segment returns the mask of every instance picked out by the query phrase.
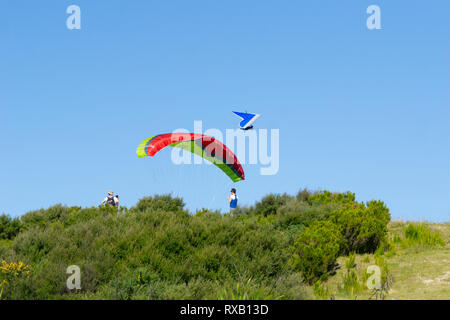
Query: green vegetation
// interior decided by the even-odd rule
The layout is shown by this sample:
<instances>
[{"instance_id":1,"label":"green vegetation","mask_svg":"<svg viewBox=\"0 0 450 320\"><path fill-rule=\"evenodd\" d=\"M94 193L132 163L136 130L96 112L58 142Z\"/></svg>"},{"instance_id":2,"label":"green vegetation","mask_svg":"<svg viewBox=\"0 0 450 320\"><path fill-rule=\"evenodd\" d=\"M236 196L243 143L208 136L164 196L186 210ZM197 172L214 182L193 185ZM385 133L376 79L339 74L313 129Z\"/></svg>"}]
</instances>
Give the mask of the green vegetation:
<instances>
[{"instance_id":1,"label":"green vegetation","mask_svg":"<svg viewBox=\"0 0 450 320\"><path fill-rule=\"evenodd\" d=\"M434 246L444 246L445 242L438 231L434 231L434 232L429 229L427 225L422 223L423 224L408 224L404 231L404 238L401 242L403 247L410 247L415 245Z\"/></svg>"},{"instance_id":2,"label":"green vegetation","mask_svg":"<svg viewBox=\"0 0 450 320\"><path fill-rule=\"evenodd\" d=\"M338 266L336 275L326 281L321 285L328 288L330 296L336 299L448 299L450 295L450 270L448 262L450 258L450 224L408 223L397 221L388 223L388 236L373 254L366 253L339 257L337 261ZM369 289L368 283L374 283L370 278L374 273L373 267L378 267L380 272L380 286Z\"/></svg>"},{"instance_id":3,"label":"green vegetation","mask_svg":"<svg viewBox=\"0 0 450 320\"><path fill-rule=\"evenodd\" d=\"M13 219L5 214L1 214L3 215L0 215L0 240L8 240L12 239L20 232L21 224L19 219L17 218Z\"/></svg>"},{"instance_id":4,"label":"green vegetation","mask_svg":"<svg viewBox=\"0 0 450 320\"><path fill-rule=\"evenodd\" d=\"M311 227L309 227L301 234L294 244L295 253L293 257L293 266L302 273L306 281L311 284L320 279L326 278L334 269L336 265L336 260L338 256L343 240L338 227L330 221L318 221L313 223Z\"/></svg>"},{"instance_id":5,"label":"green vegetation","mask_svg":"<svg viewBox=\"0 0 450 320\"><path fill-rule=\"evenodd\" d=\"M25 213L19 220L4 215L0 217L0 261L8 272L0 272L1 299L314 299L386 298L392 283L392 274L385 259L392 256L397 257L399 251L419 245L433 247L446 245L440 234L421 225L411 225L398 228L388 234L389 211L382 201L357 202L353 193L312 192L303 190L296 195L268 195L251 207L238 208L233 215L203 209L193 214L185 210L183 200L169 195L160 195L143 198L132 208L93 207L89 208L57 206ZM369 276L363 267L377 261L381 265L384 291L370 292L365 284ZM68 290L66 268L75 264L81 269L81 289ZM20 266L24 272L11 272Z\"/></svg>"}]
</instances>

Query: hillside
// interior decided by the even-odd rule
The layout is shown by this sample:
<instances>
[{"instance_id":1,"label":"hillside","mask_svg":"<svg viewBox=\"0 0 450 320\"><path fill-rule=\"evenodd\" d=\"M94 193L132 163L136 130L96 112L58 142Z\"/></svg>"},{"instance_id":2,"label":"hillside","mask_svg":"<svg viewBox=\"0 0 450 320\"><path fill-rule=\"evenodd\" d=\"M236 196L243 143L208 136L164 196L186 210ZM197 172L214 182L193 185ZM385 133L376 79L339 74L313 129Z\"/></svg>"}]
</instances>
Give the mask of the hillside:
<instances>
[{"instance_id":1,"label":"hillside","mask_svg":"<svg viewBox=\"0 0 450 320\"><path fill-rule=\"evenodd\" d=\"M251 207L239 208L231 215L205 209L192 214L185 210L183 200L167 195L142 198L133 208L94 207L90 208L70 207L59 205L27 213L16 219L0 215L0 299L369 299L448 299L450 295L450 224L426 224L391 222L388 208L381 201L357 202L353 193L312 192L304 190L295 195L268 195ZM369 276L366 269L370 265L380 266L382 288L369 290L365 284ZM81 289L69 289L67 267L77 265L81 273Z\"/></svg>"},{"instance_id":2,"label":"hillside","mask_svg":"<svg viewBox=\"0 0 450 320\"><path fill-rule=\"evenodd\" d=\"M429 300L442 299L446 300L450 299L450 223L440 224L427 223L426 225L432 232L439 232L445 242L445 246L422 243L414 243L409 245L399 244L385 255L385 259L392 278L392 285L385 299L394 300ZM327 281L326 285L332 293L336 293L336 299L368 299L372 293L368 290L361 290L352 295L344 292L346 290L339 290L339 287L343 287L346 271L345 265L349 257L339 257L338 261L340 268L336 275ZM360 279L364 279L364 274L369 265L375 264L375 255L367 254L355 256L355 268ZM403 235L408 225L419 225L418 223L410 222L394 221L389 224L389 235L392 239L396 235Z\"/></svg>"}]
</instances>

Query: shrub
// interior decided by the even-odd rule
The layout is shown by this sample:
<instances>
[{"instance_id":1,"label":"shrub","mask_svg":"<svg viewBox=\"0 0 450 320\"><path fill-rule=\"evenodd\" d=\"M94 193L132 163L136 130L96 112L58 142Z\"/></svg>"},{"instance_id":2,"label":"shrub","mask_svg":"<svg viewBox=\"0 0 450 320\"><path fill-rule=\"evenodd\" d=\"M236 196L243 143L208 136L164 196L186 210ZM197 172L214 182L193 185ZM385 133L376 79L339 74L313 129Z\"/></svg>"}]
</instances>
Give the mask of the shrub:
<instances>
[{"instance_id":1,"label":"shrub","mask_svg":"<svg viewBox=\"0 0 450 320\"><path fill-rule=\"evenodd\" d=\"M349 192L343 193L338 193L334 192L334 193L325 190L325 191L316 192L312 194L311 194L307 197L307 201L312 205L328 204L332 203L337 204L350 204L355 203L355 194L348 191Z\"/></svg>"},{"instance_id":2,"label":"shrub","mask_svg":"<svg viewBox=\"0 0 450 320\"><path fill-rule=\"evenodd\" d=\"M308 202L309 198L310 197L312 193L310 191L305 188L304 189L298 192L296 196L296 200L300 202Z\"/></svg>"},{"instance_id":3,"label":"shrub","mask_svg":"<svg viewBox=\"0 0 450 320\"><path fill-rule=\"evenodd\" d=\"M302 299L308 296L303 281L313 283L319 279L324 279L333 271L339 253L357 247L363 250L376 244L376 236L383 233L376 229L376 235L370 234L371 222L376 226L385 222L388 212L382 203L357 204L353 194L313 193L303 189L296 197L285 195L268 195L253 206L240 208L237 216L223 215L219 212L203 209L191 215L185 210L183 200L169 195L157 195L143 198L132 208L99 207L83 208L58 205L25 214L20 221L20 231L14 230L10 239L0 239L0 256L11 261L22 261L33 266L32 281L33 295L25 292L19 298L62 299L217 299L221 297L241 297L245 285L246 298L265 298ZM78 265L81 270L82 289L70 293L66 287L68 265ZM3 218L1 226L11 227L11 219Z\"/></svg>"},{"instance_id":4,"label":"shrub","mask_svg":"<svg viewBox=\"0 0 450 320\"><path fill-rule=\"evenodd\" d=\"M373 253L386 238L387 234L387 224L390 219L389 210L385 207L383 202L375 201L371 201L366 204L355 204L347 205L341 209L336 211L332 214L331 219L338 225L345 240L345 244L342 248L341 253L346 254L351 252L364 253Z\"/></svg>"},{"instance_id":5,"label":"shrub","mask_svg":"<svg viewBox=\"0 0 450 320\"><path fill-rule=\"evenodd\" d=\"M12 219L12 218L4 214L0 216L0 240L10 240L12 239L20 232L21 228L21 223L19 219L17 218Z\"/></svg>"},{"instance_id":6,"label":"shrub","mask_svg":"<svg viewBox=\"0 0 450 320\"><path fill-rule=\"evenodd\" d=\"M327 205L312 206L304 202L294 201L289 201L284 205L278 208L278 213L276 218L276 222L277 226L283 229L289 228L294 225L302 226L306 227L311 225L315 221L328 220L335 207Z\"/></svg>"},{"instance_id":7,"label":"shrub","mask_svg":"<svg viewBox=\"0 0 450 320\"><path fill-rule=\"evenodd\" d=\"M143 212L146 211L163 211L176 212L183 211L185 205L182 199L177 197L173 197L169 194L167 195L158 195L146 197L140 199L135 208L132 209Z\"/></svg>"},{"instance_id":8,"label":"shrub","mask_svg":"<svg viewBox=\"0 0 450 320\"><path fill-rule=\"evenodd\" d=\"M0 261L0 300L14 299L18 299L26 297L30 297L32 293L30 280L31 274L31 270L30 266L25 264L21 261L17 262L8 262L5 260Z\"/></svg>"},{"instance_id":9,"label":"shrub","mask_svg":"<svg viewBox=\"0 0 450 320\"><path fill-rule=\"evenodd\" d=\"M27 228L16 237L10 249L2 248L0 252L4 252L34 266L33 281L36 297L43 299L79 297L86 298L131 299L203 298L218 299L221 288L231 283L236 284L239 280L238 269L244 278L252 278L251 295L278 297L279 291L270 291L275 280L282 276L288 276L294 271L288 266L290 238L279 230L269 221L258 221L258 216L231 217L204 210L192 217L184 210L181 199L174 199L169 196L156 196L142 199L137 207L123 212L104 207L82 209L63 207L49 208L50 213L43 209L27 215ZM69 292L66 287L66 270L69 265L78 265L81 270L81 292ZM303 283L294 283L292 289L302 287ZM302 297L293 293L290 297ZM217 280L223 285L218 287ZM33 220L38 226L33 226Z\"/></svg>"},{"instance_id":10,"label":"shrub","mask_svg":"<svg viewBox=\"0 0 450 320\"><path fill-rule=\"evenodd\" d=\"M288 201L292 199L292 197L286 194L280 195L268 194L270 195L265 196L261 201L256 203L254 210L254 214L266 216L273 215L277 214L277 210L282 206L286 204Z\"/></svg>"},{"instance_id":11,"label":"shrub","mask_svg":"<svg viewBox=\"0 0 450 320\"><path fill-rule=\"evenodd\" d=\"M339 229L336 225L329 221L319 221L313 223L311 227L307 228L305 232L301 234L295 243L293 248L295 253L292 261L295 269L301 272L306 281L311 284L318 280L322 280L326 278L329 273L334 270L342 242L342 237Z\"/></svg>"}]
</instances>

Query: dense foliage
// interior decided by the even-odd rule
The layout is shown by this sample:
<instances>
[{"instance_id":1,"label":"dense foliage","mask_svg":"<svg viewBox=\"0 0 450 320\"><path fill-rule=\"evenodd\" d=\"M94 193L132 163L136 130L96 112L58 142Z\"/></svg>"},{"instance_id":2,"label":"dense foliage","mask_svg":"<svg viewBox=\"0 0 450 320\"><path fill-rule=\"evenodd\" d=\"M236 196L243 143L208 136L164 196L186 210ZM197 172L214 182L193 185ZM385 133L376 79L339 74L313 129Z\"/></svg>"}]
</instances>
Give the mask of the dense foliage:
<instances>
[{"instance_id":1,"label":"dense foliage","mask_svg":"<svg viewBox=\"0 0 450 320\"><path fill-rule=\"evenodd\" d=\"M13 238L20 232L21 224L19 219L17 218L14 219L4 214L0 216L0 240L4 239L8 239L9 240Z\"/></svg>"},{"instance_id":2,"label":"dense foliage","mask_svg":"<svg viewBox=\"0 0 450 320\"><path fill-rule=\"evenodd\" d=\"M296 251L293 257L293 263L296 268L301 271L305 278L305 280L312 284L316 280L326 276L330 272L332 272L336 264L336 260L343 242L343 239L338 226L330 221L316 221L301 234L294 244Z\"/></svg>"},{"instance_id":3,"label":"dense foliage","mask_svg":"<svg viewBox=\"0 0 450 320\"><path fill-rule=\"evenodd\" d=\"M19 219L0 216L0 239L10 239L10 246L0 246L0 261L4 260L5 265L17 262L27 266L27 276L20 280L21 285L17 287L18 280L9 277L3 288L15 287L16 297L9 294L13 290L5 290L2 298L43 299L80 299L84 298L105 299L205 299L240 298L303 299L309 297L304 285L327 277L333 270L338 256L350 252L374 252L385 239L390 212L382 202L357 203L353 193L312 192L303 190L295 196L285 195L268 195L251 207L238 208L232 216L204 209L192 215L186 210L182 199L166 195L142 198L133 208L92 207L88 208L56 206L27 213ZM67 268L72 265L80 266L81 273L81 290L69 290L66 285Z\"/></svg>"}]
</instances>

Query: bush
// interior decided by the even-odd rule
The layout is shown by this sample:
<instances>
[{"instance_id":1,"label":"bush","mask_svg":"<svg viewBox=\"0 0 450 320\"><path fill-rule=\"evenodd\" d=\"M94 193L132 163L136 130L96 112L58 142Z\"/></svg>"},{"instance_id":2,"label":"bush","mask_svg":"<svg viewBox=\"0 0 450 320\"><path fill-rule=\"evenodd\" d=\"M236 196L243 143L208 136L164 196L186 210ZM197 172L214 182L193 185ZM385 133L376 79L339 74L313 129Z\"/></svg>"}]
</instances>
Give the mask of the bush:
<instances>
[{"instance_id":1,"label":"bush","mask_svg":"<svg viewBox=\"0 0 450 320\"><path fill-rule=\"evenodd\" d=\"M339 229L336 225L329 221L319 221L314 223L302 233L295 243L293 248L294 252L293 263L295 269L301 272L306 281L311 284L319 280L324 280L333 271L336 266L336 260L339 254L343 240Z\"/></svg>"},{"instance_id":2,"label":"bush","mask_svg":"<svg viewBox=\"0 0 450 320\"><path fill-rule=\"evenodd\" d=\"M30 266L25 264L21 261L17 262L7 262L5 259L0 262L0 300L14 299L18 299L26 297L30 297L32 295L31 284L31 271Z\"/></svg>"},{"instance_id":3,"label":"bush","mask_svg":"<svg viewBox=\"0 0 450 320\"><path fill-rule=\"evenodd\" d=\"M10 240L12 239L20 232L21 228L21 223L19 219L17 218L12 219L12 218L4 214L0 216L0 240Z\"/></svg>"},{"instance_id":4,"label":"bush","mask_svg":"<svg viewBox=\"0 0 450 320\"><path fill-rule=\"evenodd\" d=\"M292 197L285 194L281 195L278 195L270 194L266 196L261 200L262 201L256 203L253 214L266 216L273 215L277 214L277 210L282 206L286 204L288 201L292 199Z\"/></svg>"},{"instance_id":5,"label":"bush","mask_svg":"<svg viewBox=\"0 0 450 320\"><path fill-rule=\"evenodd\" d=\"M333 193L329 191L320 191L309 195L306 200L312 205L320 205L333 203L336 204L350 204L355 203L355 194L350 192L342 193Z\"/></svg>"},{"instance_id":6,"label":"bush","mask_svg":"<svg viewBox=\"0 0 450 320\"><path fill-rule=\"evenodd\" d=\"M185 205L182 199L177 197L173 198L170 194L168 195L158 195L147 197L140 199L135 208L132 209L143 212L146 211L163 211L176 212L183 211Z\"/></svg>"},{"instance_id":7,"label":"bush","mask_svg":"<svg viewBox=\"0 0 450 320\"><path fill-rule=\"evenodd\" d=\"M304 188L304 189L299 191L296 196L296 200L300 202L308 202L309 198L311 195L312 194L308 189Z\"/></svg>"},{"instance_id":8,"label":"bush","mask_svg":"<svg viewBox=\"0 0 450 320\"><path fill-rule=\"evenodd\" d=\"M295 225L300 226L306 227L311 225L315 221L319 221L328 220L335 207L327 205L312 206L306 203L297 201L289 201L278 209L278 213L276 219L276 223L280 228L285 229Z\"/></svg>"},{"instance_id":9,"label":"bush","mask_svg":"<svg viewBox=\"0 0 450 320\"><path fill-rule=\"evenodd\" d=\"M287 195L267 195L254 206L239 208L239 215L223 215L219 212L203 209L190 216L182 199L168 195L157 195L143 198L132 208L99 207L83 208L58 205L30 212L15 220L3 217L0 224L4 239L0 239L0 256L11 261L21 261L32 266L32 295L27 291L19 298L28 299L74 299L78 298L99 299L218 299L222 297L242 297L244 286L246 298L265 298L302 299L307 297L304 281L312 283L319 279L324 279L333 272L338 254L351 250L370 251L383 237L385 225L389 219L389 212L382 202L357 203L352 193L311 192L302 189L295 197ZM71 265L78 265L81 271L81 290L70 292L66 287L66 268Z\"/></svg>"},{"instance_id":10,"label":"bush","mask_svg":"<svg viewBox=\"0 0 450 320\"><path fill-rule=\"evenodd\" d=\"M79 207L72 207L74 208L62 206L60 203L56 205L51 207L47 209L42 209L29 212L25 214L21 217L21 220L25 229L33 228L38 227L45 227L49 225L54 222L61 222L68 216L71 211L79 210Z\"/></svg>"},{"instance_id":11,"label":"bush","mask_svg":"<svg viewBox=\"0 0 450 320\"><path fill-rule=\"evenodd\" d=\"M345 240L345 244L341 249L341 254L347 254L351 252L364 253L373 253L386 238L387 234L387 224L390 219L389 210L385 207L383 202L375 201L371 201L366 204L355 204L347 205L343 208L334 212L331 217L331 220L338 225Z\"/></svg>"},{"instance_id":12,"label":"bush","mask_svg":"<svg viewBox=\"0 0 450 320\"><path fill-rule=\"evenodd\" d=\"M218 299L222 288L232 289L227 285L239 282L240 276L252 279L252 295L260 292L260 297L272 296L271 289L275 280L283 276L288 276L294 271L288 266L290 238L274 227L272 223L258 223L255 218L223 216L219 213L203 210L193 217L183 210L182 200L168 196L156 196L142 199L136 207L129 210L124 214L105 207L82 209L78 208L56 207L37 211L27 215L27 228L16 237L8 254L34 266L33 281L36 296L40 299L65 298L71 297L121 299L211 298ZM66 287L66 268L72 264L81 268L81 291L70 293ZM296 283L296 288L303 285ZM33 220L38 226L33 226Z\"/></svg>"}]
</instances>

